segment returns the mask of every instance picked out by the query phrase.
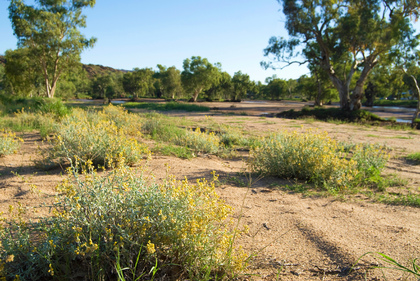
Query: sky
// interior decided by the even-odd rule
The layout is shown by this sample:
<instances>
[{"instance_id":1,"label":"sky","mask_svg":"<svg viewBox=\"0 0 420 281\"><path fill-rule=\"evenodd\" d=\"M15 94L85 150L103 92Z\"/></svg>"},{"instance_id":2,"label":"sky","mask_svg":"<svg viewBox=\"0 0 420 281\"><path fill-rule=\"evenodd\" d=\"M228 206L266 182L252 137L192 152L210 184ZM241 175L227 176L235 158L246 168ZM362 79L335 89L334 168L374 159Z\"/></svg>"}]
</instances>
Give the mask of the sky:
<instances>
[{"instance_id":1,"label":"sky","mask_svg":"<svg viewBox=\"0 0 420 281\"><path fill-rule=\"evenodd\" d=\"M251 80L264 82L266 78L275 74L278 78L289 79L296 79L304 74L309 74L309 70L304 66L291 66L281 70L265 70L260 66L260 62L267 59L263 54L263 49L267 47L269 38L273 36L280 36L287 37L287 32L284 27L284 16L279 10L281 5L275 0L124 0L120 1L112 0L97 0L95 7L85 9L83 13L87 16L87 27L80 30L87 38L94 37L98 39L94 47L83 52L81 58L83 64L98 64L119 69L131 70L136 67L141 68L149 67L157 70L156 64L160 64L168 67L174 66L181 70L184 60L193 56L200 56L207 59L212 63L220 62L223 70L232 75L239 70L249 75ZM8 15L9 0L0 0L0 55L4 54L7 49L15 49L17 41L13 33ZM34 1L24 1L29 4Z\"/></svg>"}]
</instances>

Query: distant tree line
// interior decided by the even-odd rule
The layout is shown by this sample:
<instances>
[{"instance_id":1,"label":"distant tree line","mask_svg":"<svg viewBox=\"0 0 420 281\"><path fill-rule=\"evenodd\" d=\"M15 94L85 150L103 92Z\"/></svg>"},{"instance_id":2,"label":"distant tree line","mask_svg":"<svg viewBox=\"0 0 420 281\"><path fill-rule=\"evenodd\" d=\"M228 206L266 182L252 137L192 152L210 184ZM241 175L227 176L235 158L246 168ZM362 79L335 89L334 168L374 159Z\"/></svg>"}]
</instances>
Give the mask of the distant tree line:
<instances>
[{"instance_id":1,"label":"distant tree line","mask_svg":"<svg viewBox=\"0 0 420 281\"><path fill-rule=\"evenodd\" d=\"M275 76L265 78L265 83L250 81L250 76L239 71L232 76L222 70L220 63L210 64L207 59L196 56L184 60L184 67L181 71L174 66L168 67L158 64L156 69L148 68L136 68L131 71L124 71L98 65L86 65L78 64L62 74L60 81L57 85L56 96L63 99L78 98L110 99L121 98L130 98L134 100L143 97L163 98L169 100L183 99L193 101L201 100L212 101L238 101L245 99L278 100L295 98L311 101L319 105L332 101L338 101L338 92L326 76L320 74L304 75L297 79L282 79ZM48 96L43 83L42 75L36 72L28 71L27 66L28 57L18 49L13 51L8 50L5 56L0 56L0 93L4 95L18 97ZM411 77L394 67L386 66L379 66L373 70L367 82L372 87L374 98L412 98L410 94L416 89ZM420 80L420 68L415 66L409 70Z\"/></svg>"}]
</instances>

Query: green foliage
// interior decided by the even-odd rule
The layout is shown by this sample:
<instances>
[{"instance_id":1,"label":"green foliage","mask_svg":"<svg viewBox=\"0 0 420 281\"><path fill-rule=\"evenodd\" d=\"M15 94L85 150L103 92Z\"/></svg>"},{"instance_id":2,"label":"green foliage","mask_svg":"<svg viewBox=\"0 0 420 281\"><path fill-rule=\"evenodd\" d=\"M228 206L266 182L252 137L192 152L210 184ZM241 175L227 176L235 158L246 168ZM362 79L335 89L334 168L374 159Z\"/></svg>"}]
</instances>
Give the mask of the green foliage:
<instances>
[{"instance_id":1,"label":"green foliage","mask_svg":"<svg viewBox=\"0 0 420 281\"><path fill-rule=\"evenodd\" d=\"M245 74L244 74L240 71L236 72L232 78L232 87L233 85L232 94L232 100L235 101L241 101L241 99L247 96L248 91L250 91L254 86L254 84L250 79L249 75Z\"/></svg>"},{"instance_id":2,"label":"green foliage","mask_svg":"<svg viewBox=\"0 0 420 281\"><path fill-rule=\"evenodd\" d=\"M123 84L124 90L128 93L132 95L136 98L140 96L145 96L152 95L155 89L154 90L155 77L154 79L155 72L150 68L142 68L144 69L135 68L132 72L128 72L123 75Z\"/></svg>"},{"instance_id":3,"label":"green foliage","mask_svg":"<svg viewBox=\"0 0 420 281\"><path fill-rule=\"evenodd\" d=\"M158 84L155 88L157 88L165 98L170 99L174 99L181 96L183 92L182 84L181 79L181 71L177 69L173 66L168 68L158 64L159 72L154 76L157 76Z\"/></svg>"},{"instance_id":4,"label":"green foliage","mask_svg":"<svg viewBox=\"0 0 420 281\"><path fill-rule=\"evenodd\" d=\"M280 134L272 135L262 139L259 144L251 149L250 154L249 166L254 172L286 178L304 180L312 182L318 186L322 186L334 192L356 187L362 184L367 185L375 185L380 179L380 174L385 164L389 157L382 147L367 145L356 145L350 153L346 152L343 146L333 140L325 133L306 131L302 133L284 131Z\"/></svg>"},{"instance_id":5,"label":"green foliage","mask_svg":"<svg viewBox=\"0 0 420 281\"><path fill-rule=\"evenodd\" d=\"M130 165L136 163L148 154L148 150L146 146L138 142L134 137L140 137L139 127L141 125L137 116L126 112L120 107L111 106L105 108L100 112L87 112L80 109L73 110L72 114L63 119L57 129L54 137L48 141L52 147L46 146L41 148L40 153L46 157L39 164L47 167L59 164L64 163L67 158L71 157L73 161L79 160L92 162L96 165L106 165L124 159L124 162Z\"/></svg>"},{"instance_id":6,"label":"green foliage","mask_svg":"<svg viewBox=\"0 0 420 281\"><path fill-rule=\"evenodd\" d=\"M1 127L10 129L14 131L28 131L39 130L42 137L46 137L55 131L58 122L63 118L70 113L70 109L63 104L61 100L53 98L49 99L41 98L37 97L33 98L15 98L0 96L0 100L6 105L7 109L6 113L15 113L11 116L7 116L3 117Z\"/></svg>"},{"instance_id":7,"label":"green foliage","mask_svg":"<svg viewBox=\"0 0 420 281\"><path fill-rule=\"evenodd\" d=\"M13 30L18 40L18 47L28 51L29 65L42 77L45 91L49 98L53 98L57 87L57 82L62 74L78 65L80 59L80 55L83 49L93 46L95 39L88 40L82 35L78 29L86 26L86 20L82 13L82 9L88 6L94 7L95 0L81 1L54 0L50 1L35 1L35 5L27 5L21 0L11 0L9 7L9 17L11 20Z\"/></svg>"},{"instance_id":8,"label":"green foliage","mask_svg":"<svg viewBox=\"0 0 420 281\"><path fill-rule=\"evenodd\" d=\"M3 130L4 131L0 131L0 157L11 154L16 152L16 151L20 146L19 141L24 141L15 137L17 136L14 133L5 131Z\"/></svg>"},{"instance_id":9,"label":"green foliage","mask_svg":"<svg viewBox=\"0 0 420 281\"><path fill-rule=\"evenodd\" d=\"M45 95L45 90L42 86L42 73L37 72L37 67L34 65L29 48L20 48L15 50L7 50L5 54L5 59L7 62L5 65L5 78L4 85L6 90L10 95L17 96L26 97L30 95Z\"/></svg>"},{"instance_id":10,"label":"green foliage","mask_svg":"<svg viewBox=\"0 0 420 281\"><path fill-rule=\"evenodd\" d=\"M415 152L417 153L412 153L406 156L406 160L407 159L414 162L416 165L420 165L420 152Z\"/></svg>"},{"instance_id":11,"label":"green foliage","mask_svg":"<svg viewBox=\"0 0 420 281\"><path fill-rule=\"evenodd\" d=\"M194 56L190 59L184 59L183 66L184 70L181 74L181 78L184 89L188 92L192 94L192 100L197 101L199 94L211 88L215 84L217 84L220 78L221 72L221 67L219 63L213 65L205 58L202 59L200 56Z\"/></svg>"},{"instance_id":12,"label":"green foliage","mask_svg":"<svg viewBox=\"0 0 420 281\"><path fill-rule=\"evenodd\" d=\"M89 92L91 97L94 98L111 99L122 95L123 89L121 84L122 76L118 73L110 73L100 76L95 76L91 81L90 90Z\"/></svg>"},{"instance_id":13,"label":"green foliage","mask_svg":"<svg viewBox=\"0 0 420 281\"><path fill-rule=\"evenodd\" d=\"M266 79L267 86L266 89L266 94L267 98L271 98L272 100L281 99L285 97L287 93L288 95L287 88L287 81L279 78L275 75L272 76L274 77L270 77Z\"/></svg>"},{"instance_id":14,"label":"green foliage","mask_svg":"<svg viewBox=\"0 0 420 281\"><path fill-rule=\"evenodd\" d=\"M5 113L16 113L22 111L45 114L50 114L58 118L64 117L66 115L70 112L69 108L65 106L63 102L59 99L51 98L53 99L46 99L41 97L23 98L18 98L4 95L0 95L0 102L6 106L7 110Z\"/></svg>"},{"instance_id":15,"label":"green foliage","mask_svg":"<svg viewBox=\"0 0 420 281\"><path fill-rule=\"evenodd\" d=\"M210 107L202 106L194 104L190 104L175 102L155 103L157 102L129 102L122 105L127 108L133 108L144 109L160 111L168 111L177 110L191 112L206 112L210 111Z\"/></svg>"},{"instance_id":16,"label":"green foliage","mask_svg":"<svg viewBox=\"0 0 420 281\"><path fill-rule=\"evenodd\" d=\"M286 63L290 65L294 63L308 63L310 69L317 69L324 72L329 78L339 93L340 105L342 109L358 110L361 106L360 102L363 96L363 86L370 72L380 61L393 60L388 55L393 52L401 49L401 45L408 46L414 51L419 43L409 18L418 16L420 11L417 4L413 1L394 0L386 3L374 0L362 1L324 1L298 0L279 0L285 17L286 27L290 36L288 40L281 37L274 37L270 38L268 47L264 50L265 56L272 56L271 62L261 62L264 67L279 67L277 63ZM355 82L352 96L350 94L350 85ZM300 59L303 52L304 61L296 61L295 58Z\"/></svg>"},{"instance_id":17,"label":"green foliage","mask_svg":"<svg viewBox=\"0 0 420 281\"><path fill-rule=\"evenodd\" d=\"M22 220L26 209L20 206L15 212L11 206L9 213L10 219L4 220L0 233L1 248L0 253L0 278L14 279L18 274L20 280L71 280L76 276L85 280L115 280L119 276L120 280L149 280L153 277L166 276L179 280L217 280L230 277L244 268L247 255L240 249L233 248L233 240L238 234L226 220L232 209L216 195L213 182L198 180L194 185L185 180L181 182L171 178L159 185L146 180L134 170L122 165L112 171L100 176L91 167L80 176L76 166L69 169L72 175L58 187L59 194L52 208L54 215L41 218L35 222Z\"/></svg>"}]
</instances>

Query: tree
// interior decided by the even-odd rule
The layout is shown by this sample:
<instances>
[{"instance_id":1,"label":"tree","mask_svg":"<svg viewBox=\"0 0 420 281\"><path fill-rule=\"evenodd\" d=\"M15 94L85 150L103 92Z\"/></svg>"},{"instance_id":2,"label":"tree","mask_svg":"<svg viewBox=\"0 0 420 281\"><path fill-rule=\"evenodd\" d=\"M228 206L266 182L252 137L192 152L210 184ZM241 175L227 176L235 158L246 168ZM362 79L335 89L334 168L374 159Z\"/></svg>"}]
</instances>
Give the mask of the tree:
<instances>
[{"instance_id":1,"label":"tree","mask_svg":"<svg viewBox=\"0 0 420 281\"><path fill-rule=\"evenodd\" d=\"M23 96L23 97L46 94L45 93L42 88L42 76L37 72L33 63L29 55L30 52L28 48L21 48L14 50L7 50L5 56L6 61L5 68L5 86L8 90L8 92L15 96Z\"/></svg>"},{"instance_id":2,"label":"tree","mask_svg":"<svg viewBox=\"0 0 420 281\"><path fill-rule=\"evenodd\" d=\"M230 75L226 72L221 71L216 75L217 79L213 79L213 82L210 88L205 91L203 96L209 101L213 101L219 99L230 99L232 98L233 90L232 79Z\"/></svg>"},{"instance_id":3,"label":"tree","mask_svg":"<svg viewBox=\"0 0 420 281\"><path fill-rule=\"evenodd\" d=\"M419 43L411 41L411 42L405 44L401 44L391 56L395 56L397 58L396 60L395 67L399 69L405 74L404 81L406 84L410 85L414 96L418 99L417 105L415 111L413 115L411 123L413 127L420 113L420 93L419 78L418 80L420 70L418 66L420 59L420 51L415 48ZM420 38L420 35L417 35L416 41Z\"/></svg>"},{"instance_id":4,"label":"tree","mask_svg":"<svg viewBox=\"0 0 420 281\"><path fill-rule=\"evenodd\" d=\"M157 66L159 70L157 77L159 81L159 89L165 98L169 98L173 100L181 95L183 91L181 79L181 71L174 66L167 68L159 64Z\"/></svg>"},{"instance_id":5,"label":"tree","mask_svg":"<svg viewBox=\"0 0 420 281\"><path fill-rule=\"evenodd\" d=\"M279 78L278 79L276 75L271 76L273 77L268 77L265 82L267 83L267 93L272 100L284 98L288 92L288 88L287 81L284 80Z\"/></svg>"},{"instance_id":6,"label":"tree","mask_svg":"<svg viewBox=\"0 0 420 281\"><path fill-rule=\"evenodd\" d=\"M242 98L246 96L247 92L251 90L255 85L250 79L249 75L245 74L244 74L240 71L236 72L235 72L233 77L232 78L233 91L231 92L233 93L232 98L233 101L241 101Z\"/></svg>"},{"instance_id":7,"label":"tree","mask_svg":"<svg viewBox=\"0 0 420 281\"><path fill-rule=\"evenodd\" d=\"M18 48L26 48L36 71L42 75L47 96L53 98L57 87L57 83L62 74L77 65L80 61L80 54L85 48L92 47L95 41L95 38L87 39L79 32L78 28L85 27L86 23L85 16L82 15L82 9L88 6L93 7L96 0L35 0L36 6L25 5L22 0L11 0L9 7L9 17L11 21L14 32L18 40Z\"/></svg>"},{"instance_id":8,"label":"tree","mask_svg":"<svg viewBox=\"0 0 420 281\"><path fill-rule=\"evenodd\" d=\"M266 56L274 55L273 62L287 62L287 66L293 63L318 65L327 75L339 93L341 109L355 110L360 108L364 84L371 70L377 65L381 58L387 55L398 43L411 40L414 31L409 20L410 16L419 17L419 8L418 1L390 0L384 1L378 0L278 0L283 6L283 12L286 17L286 26L291 40L273 37L269 40L269 45L264 51ZM356 81L352 95L350 97L350 85L357 71L361 72ZM296 51L299 47L303 47L304 61L298 61L292 60L302 54ZM271 62L261 64L266 67L277 67Z\"/></svg>"},{"instance_id":9,"label":"tree","mask_svg":"<svg viewBox=\"0 0 420 281\"><path fill-rule=\"evenodd\" d=\"M118 73L107 73L109 74L99 75L94 78L91 83L91 96L94 98L103 98L105 103L116 97L116 96L121 95L123 90L121 84L121 79Z\"/></svg>"},{"instance_id":10,"label":"tree","mask_svg":"<svg viewBox=\"0 0 420 281\"><path fill-rule=\"evenodd\" d=\"M202 59L200 56L194 56L189 59L188 58L184 60L183 65L184 70L181 74L181 78L184 89L190 93L192 93L192 101L196 102L198 97L200 93L209 89L220 79L221 67L220 62L213 65L205 58Z\"/></svg>"},{"instance_id":11,"label":"tree","mask_svg":"<svg viewBox=\"0 0 420 281\"><path fill-rule=\"evenodd\" d=\"M403 73L397 68L396 68L394 64L379 64L372 72L368 80L368 82L372 84L375 88L376 96L381 97L396 96L397 93L405 90L406 88L402 79Z\"/></svg>"},{"instance_id":12,"label":"tree","mask_svg":"<svg viewBox=\"0 0 420 281\"><path fill-rule=\"evenodd\" d=\"M140 96L152 95L155 89L154 87L155 79L155 73L152 68L144 68L142 69L136 68L131 72L125 73L122 79L123 87L126 92L132 95L134 99Z\"/></svg>"}]
</instances>

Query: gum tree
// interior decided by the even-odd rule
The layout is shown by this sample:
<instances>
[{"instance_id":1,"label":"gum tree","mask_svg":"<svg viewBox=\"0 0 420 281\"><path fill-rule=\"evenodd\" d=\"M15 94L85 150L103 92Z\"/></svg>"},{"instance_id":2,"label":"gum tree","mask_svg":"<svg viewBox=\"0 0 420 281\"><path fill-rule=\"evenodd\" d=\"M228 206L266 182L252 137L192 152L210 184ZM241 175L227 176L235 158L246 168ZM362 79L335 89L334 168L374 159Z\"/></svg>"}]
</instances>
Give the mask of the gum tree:
<instances>
[{"instance_id":1,"label":"gum tree","mask_svg":"<svg viewBox=\"0 0 420 281\"><path fill-rule=\"evenodd\" d=\"M80 63L80 54L85 49L94 45L95 38L87 39L82 35L78 29L86 26L86 18L82 13L82 9L89 6L93 7L96 0L36 0L34 5L27 5L21 0L11 0L9 7L9 17L11 21L13 30L18 40L18 48L26 48L33 64L35 65L36 71L42 75L47 96L50 98L54 97L58 81L62 74Z\"/></svg>"},{"instance_id":2,"label":"gum tree","mask_svg":"<svg viewBox=\"0 0 420 281\"><path fill-rule=\"evenodd\" d=\"M233 84L232 97L233 101L241 101L242 97L246 97L247 92L251 90L255 87L255 84L250 79L249 75L245 74L240 71L236 72L235 72L233 77L232 78L232 86Z\"/></svg>"},{"instance_id":3,"label":"gum tree","mask_svg":"<svg viewBox=\"0 0 420 281\"><path fill-rule=\"evenodd\" d=\"M420 89L418 76L420 57L420 51L415 48L418 44L420 39L420 34L411 42L400 45L391 55L396 57L395 63L395 67L404 73L405 75L404 83L409 85L413 92L413 96L417 98L417 103L415 111L413 115L411 123L414 128L416 121L419 116L420 112Z\"/></svg>"},{"instance_id":4,"label":"gum tree","mask_svg":"<svg viewBox=\"0 0 420 281\"><path fill-rule=\"evenodd\" d=\"M165 97L169 98L173 100L181 95L183 91L181 80L181 71L174 66L167 68L159 64L157 66L160 72L156 72L159 84L159 89Z\"/></svg>"},{"instance_id":5,"label":"gum tree","mask_svg":"<svg viewBox=\"0 0 420 281\"><path fill-rule=\"evenodd\" d=\"M194 56L190 59L184 59L183 66L184 70L181 74L181 78L184 89L192 94L192 101L196 102L199 94L209 89L213 86L220 80L221 76L221 67L220 63L212 64L205 58L201 58L200 56Z\"/></svg>"},{"instance_id":6,"label":"gum tree","mask_svg":"<svg viewBox=\"0 0 420 281\"><path fill-rule=\"evenodd\" d=\"M269 45L264 51L266 56L273 58L270 62L262 62L263 66L276 68L278 62L286 62L288 66L293 63L303 64L307 63L318 66L324 71L339 93L340 107L347 110L356 110L360 108L364 84L369 74L382 58L392 51L395 46L404 41L410 41L414 32L409 18L417 18L419 14L418 0L286 0L278 0L282 7L286 20L286 26L289 36L289 40L279 37L272 37L269 41ZM356 79L352 95L350 95L350 85ZM296 59L303 57L303 60Z\"/></svg>"}]
</instances>

